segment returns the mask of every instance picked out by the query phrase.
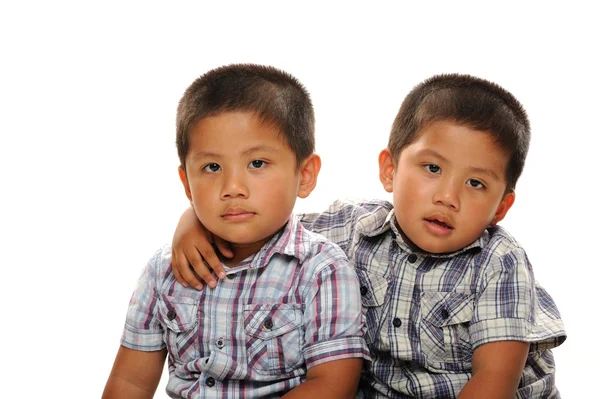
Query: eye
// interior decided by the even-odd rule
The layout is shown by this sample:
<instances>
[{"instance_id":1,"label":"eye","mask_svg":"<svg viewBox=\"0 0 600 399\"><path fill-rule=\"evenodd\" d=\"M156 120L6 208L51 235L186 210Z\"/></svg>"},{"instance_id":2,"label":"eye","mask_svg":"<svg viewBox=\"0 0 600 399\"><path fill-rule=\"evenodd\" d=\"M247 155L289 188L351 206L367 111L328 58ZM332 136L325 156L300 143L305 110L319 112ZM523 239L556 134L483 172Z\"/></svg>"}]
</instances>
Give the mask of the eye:
<instances>
[{"instance_id":1,"label":"eye","mask_svg":"<svg viewBox=\"0 0 600 399\"><path fill-rule=\"evenodd\" d=\"M221 168L219 164L215 163L209 163L202 168L202 170L209 173L213 173L218 172Z\"/></svg>"},{"instance_id":2,"label":"eye","mask_svg":"<svg viewBox=\"0 0 600 399\"><path fill-rule=\"evenodd\" d=\"M481 189L485 188L485 185L481 182L478 180L474 179L470 179L467 181L467 185L468 185L475 188L481 188Z\"/></svg>"},{"instance_id":3,"label":"eye","mask_svg":"<svg viewBox=\"0 0 600 399\"><path fill-rule=\"evenodd\" d=\"M441 173L441 169L438 165L432 164L428 164L424 165L424 167L427 171L434 174L438 174Z\"/></svg>"},{"instance_id":4,"label":"eye","mask_svg":"<svg viewBox=\"0 0 600 399\"><path fill-rule=\"evenodd\" d=\"M252 169L259 169L263 168L268 164L264 161L260 160L254 160L249 163L249 167Z\"/></svg>"}]
</instances>

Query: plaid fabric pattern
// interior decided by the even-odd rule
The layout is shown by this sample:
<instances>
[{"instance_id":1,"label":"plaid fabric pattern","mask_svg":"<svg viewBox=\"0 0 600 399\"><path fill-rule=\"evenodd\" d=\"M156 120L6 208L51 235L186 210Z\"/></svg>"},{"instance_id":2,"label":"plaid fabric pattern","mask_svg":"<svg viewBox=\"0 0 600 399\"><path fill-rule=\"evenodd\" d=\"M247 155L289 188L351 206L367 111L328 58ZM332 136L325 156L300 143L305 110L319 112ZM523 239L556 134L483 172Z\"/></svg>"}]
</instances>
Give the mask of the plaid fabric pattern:
<instances>
[{"instance_id":1,"label":"plaid fabric pattern","mask_svg":"<svg viewBox=\"0 0 600 399\"><path fill-rule=\"evenodd\" d=\"M199 291L184 287L175 280L170 265L171 247L166 246L157 252L144 270L130 302L121 344L133 349L146 351L168 349L169 380L167 390L168 396L182 398L278 398L305 380L307 369L326 362L348 358L371 359L364 338L364 319L361 313L361 301L357 276L341 249L317 234L306 231L293 216L287 226L256 254L233 269L227 268L227 278L219 282L216 288Z\"/></svg>"},{"instance_id":2,"label":"plaid fabric pattern","mask_svg":"<svg viewBox=\"0 0 600 399\"><path fill-rule=\"evenodd\" d=\"M403 241L395 221L392 203L377 200L368 202L336 201L326 212L300 215L302 223L309 229L321 234L341 246L356 269L361 285L362 301L367 323L367 341L372 357L371 369L362 377L360 398L455 398L471 376L473 351L480 345L494 341L515 340L530 342L530 353L519 386L517 398L559 398L554 382L554 362L550 349L561 344L567 338L556 305L546 291L537 284L530 264L524 250L502 227L491 228L472 244L455 253L440 255L415 252Z\"/></svg>"}]
</instances>

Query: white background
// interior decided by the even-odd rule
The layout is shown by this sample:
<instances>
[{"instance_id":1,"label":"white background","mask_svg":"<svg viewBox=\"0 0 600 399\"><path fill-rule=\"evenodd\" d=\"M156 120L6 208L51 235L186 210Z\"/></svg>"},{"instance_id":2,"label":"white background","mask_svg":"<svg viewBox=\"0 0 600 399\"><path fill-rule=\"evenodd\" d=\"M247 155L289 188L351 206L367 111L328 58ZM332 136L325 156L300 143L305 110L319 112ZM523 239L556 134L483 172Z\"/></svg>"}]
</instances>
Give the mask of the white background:
<instances>
[{"instance_id":1,"label":"white background","mask_svg":"<svg viewBox=\"0 0 600 399\"><path fill-rule=\"evenodd\" d=\"M568 331L568 341L555 351L558 386L565 398L589 398L598 375L598 289L599 244L593 235L598 227L598 133L599 78L597 14L582 2L547 2L529 6L523 2L413 2L409 4L298 2L264 2L201 4L178 2L46 2L0 5L0 210L2 362L0 397L100 398L117 350L128 301L144 263L159 246L170 241L179 216L188 204L177 176L174 124L177 101L191 81L210 68L233 62L269 63L296 75L312 93L317 116L317 150L324 160L318 186L309 199L297 202L297 211L321 210L334 199L343 197L388 198L377 177L377 154L386 144L390 126L404 96L416 84L435 73L465 72L495 81L513 93L525 106L531 118L533 137L526 169L517 187L517 202L503 223L527 249L537 277L558 303ZM155 397L164 397L165 376Z\"/></svg>"}]
</instances>

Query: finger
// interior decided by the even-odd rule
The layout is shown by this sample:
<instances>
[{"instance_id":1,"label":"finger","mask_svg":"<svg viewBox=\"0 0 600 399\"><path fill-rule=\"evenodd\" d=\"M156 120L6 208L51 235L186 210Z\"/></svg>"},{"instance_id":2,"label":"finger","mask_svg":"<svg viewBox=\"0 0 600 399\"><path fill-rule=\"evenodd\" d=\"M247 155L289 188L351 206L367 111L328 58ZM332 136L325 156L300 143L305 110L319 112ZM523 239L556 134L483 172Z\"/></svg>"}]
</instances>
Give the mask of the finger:
<instances>
[{"instance_id":1,"label":"finger","mask_svg":"<svg viewBox=\"0 0 600 399\"><path fill-rule=\"evenodd\" d=\"M204 286L203 284L197 277L191 269L191 264L188 258L185 253L179 251L179 255L177 255L177 268L179 273L184 280L190 285L194 287L199 290L202 290Z\"/></svg>"},{"instance_id":2,"label":"finger","mask_svg":"<svg viewBox=\"0 0 600 399\"><path fill-rule=\"evenodd\" d=\"M212 246L207 247L209 248L202 248L201 253L205 263L209 265L208 266L220 279L224 279L226 277L226 273L224 269L220 260L214 250Z\"/></svg>"},{"instance_id":3,"label":"finger","mask_svg":"<svg viewBox=\"0 0 600 399\"><path fill-rule=\"evenodd\" d=\"M216 287L216 281L211 269L201 256L195 256L191 259L187 259L191 262L191 268L198 278L202 281L207 285L212 288Z\"/></svg>"},{"instance_id":4,"label":"finger","mask_svg":"<svg viewBox=\"0 0 600 399\"><path fill-rule=\"evenodd\" d=\"M172 258L171 267L174 275L177 281L186 287L188 287L188 283L184 280L179 272L178 267L177 259L175 254L173 252L172 254Z\"/></svg>"}]
</instances>

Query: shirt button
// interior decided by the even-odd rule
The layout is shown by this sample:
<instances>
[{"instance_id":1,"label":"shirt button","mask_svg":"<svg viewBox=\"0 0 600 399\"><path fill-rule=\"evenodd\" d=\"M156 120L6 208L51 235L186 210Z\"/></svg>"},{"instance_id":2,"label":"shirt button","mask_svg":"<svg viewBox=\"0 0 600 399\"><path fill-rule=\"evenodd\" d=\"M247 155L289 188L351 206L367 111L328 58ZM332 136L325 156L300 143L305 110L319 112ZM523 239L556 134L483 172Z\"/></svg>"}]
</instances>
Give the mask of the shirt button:
<instances>
[{"instance_id":1,"label":"shirt button","mask_svg":"<svg viewBox=\"0 0 600 399\"><path fill-rule=\"evenodd\" d=\"M167 318L170 320L172 320L176 318L176 316L177 316L175 311L171 309L167 313Z\"/></svg>"},{"instance_id":2,"label":"shirt button","mask_svg":"<svg viewBox=\"0 0 600 399\"><path fill-rule=\"evenodd\" d=\"M366 295L368 292L368 288L366 286L362 286L361 285L360 290L361 295Z\"/></svg>"},{"instance_id":3,"label":"shirt button","mask_svg":"<svg viewBox=\"0 0 600 399\"><path fill-rule=\"evenodd\" d=\"M443 308L441 311L441 316L443 319L447 319L449 317L449 313L447 309Z\"/></svg>"},{"instance_id":4,"label":"shirt button","mask_svg":"<svg viewBox=\"0 0 600 399\"><path fill-rule=\"evenodd\" d=\"M213 387L215 384L215 379L212 377L208 377L205 381L206 386L211 387Z\"/></svg>"},{"instance_id":5,"label":"shirt button","mask_svg":"<svg viewBox=\"0 0 600 399\"><path fill-rule=\"evenodd\" d=\"M409 254L408 261L411 263L415 263L417 261L418 257L416 254L411 254L410 256Z\"/></svg>"},{"instance_id":6,"label":"shirt button","mask_svg":"<svg viewBox=\"0 0 600 399\"><path fill-rule=\"evenodd\" d=\"M271 318L269 317L268 317L264 320L263 324L265 328L270 330L271 329L273 328L273 322Z\"/></svg>"},{"instance_id":7,"label":"shirt button","mask_svg":"<svg viewBox=\"0 0 600 399\"><path fill-rule=\"evenodd\" d=\"M235 274L228 274L226 275L227 279L232 280L236 279L235 278Z\"/></svg>"},{"instance_id":8,"label":"shirt button","mask_svg":"<svg viewBox=\"0 0 600 399\"><path fill-rule=\"evenodd\" d=\"M400 318L394 318L393 321L393 326L397 328L401 326L402 322Z\"/></svg>"},{"instance_id":9,"label":"shirt button","mask_svg":"<svg viewBox=\"0 0 600 399\"><path fill-rule=\"evenodd\" d=\"M216 344L217 348L222 349L224 346L224 341L222 339L218 339L216 342Z\"/></svg>"}]
</instances>

